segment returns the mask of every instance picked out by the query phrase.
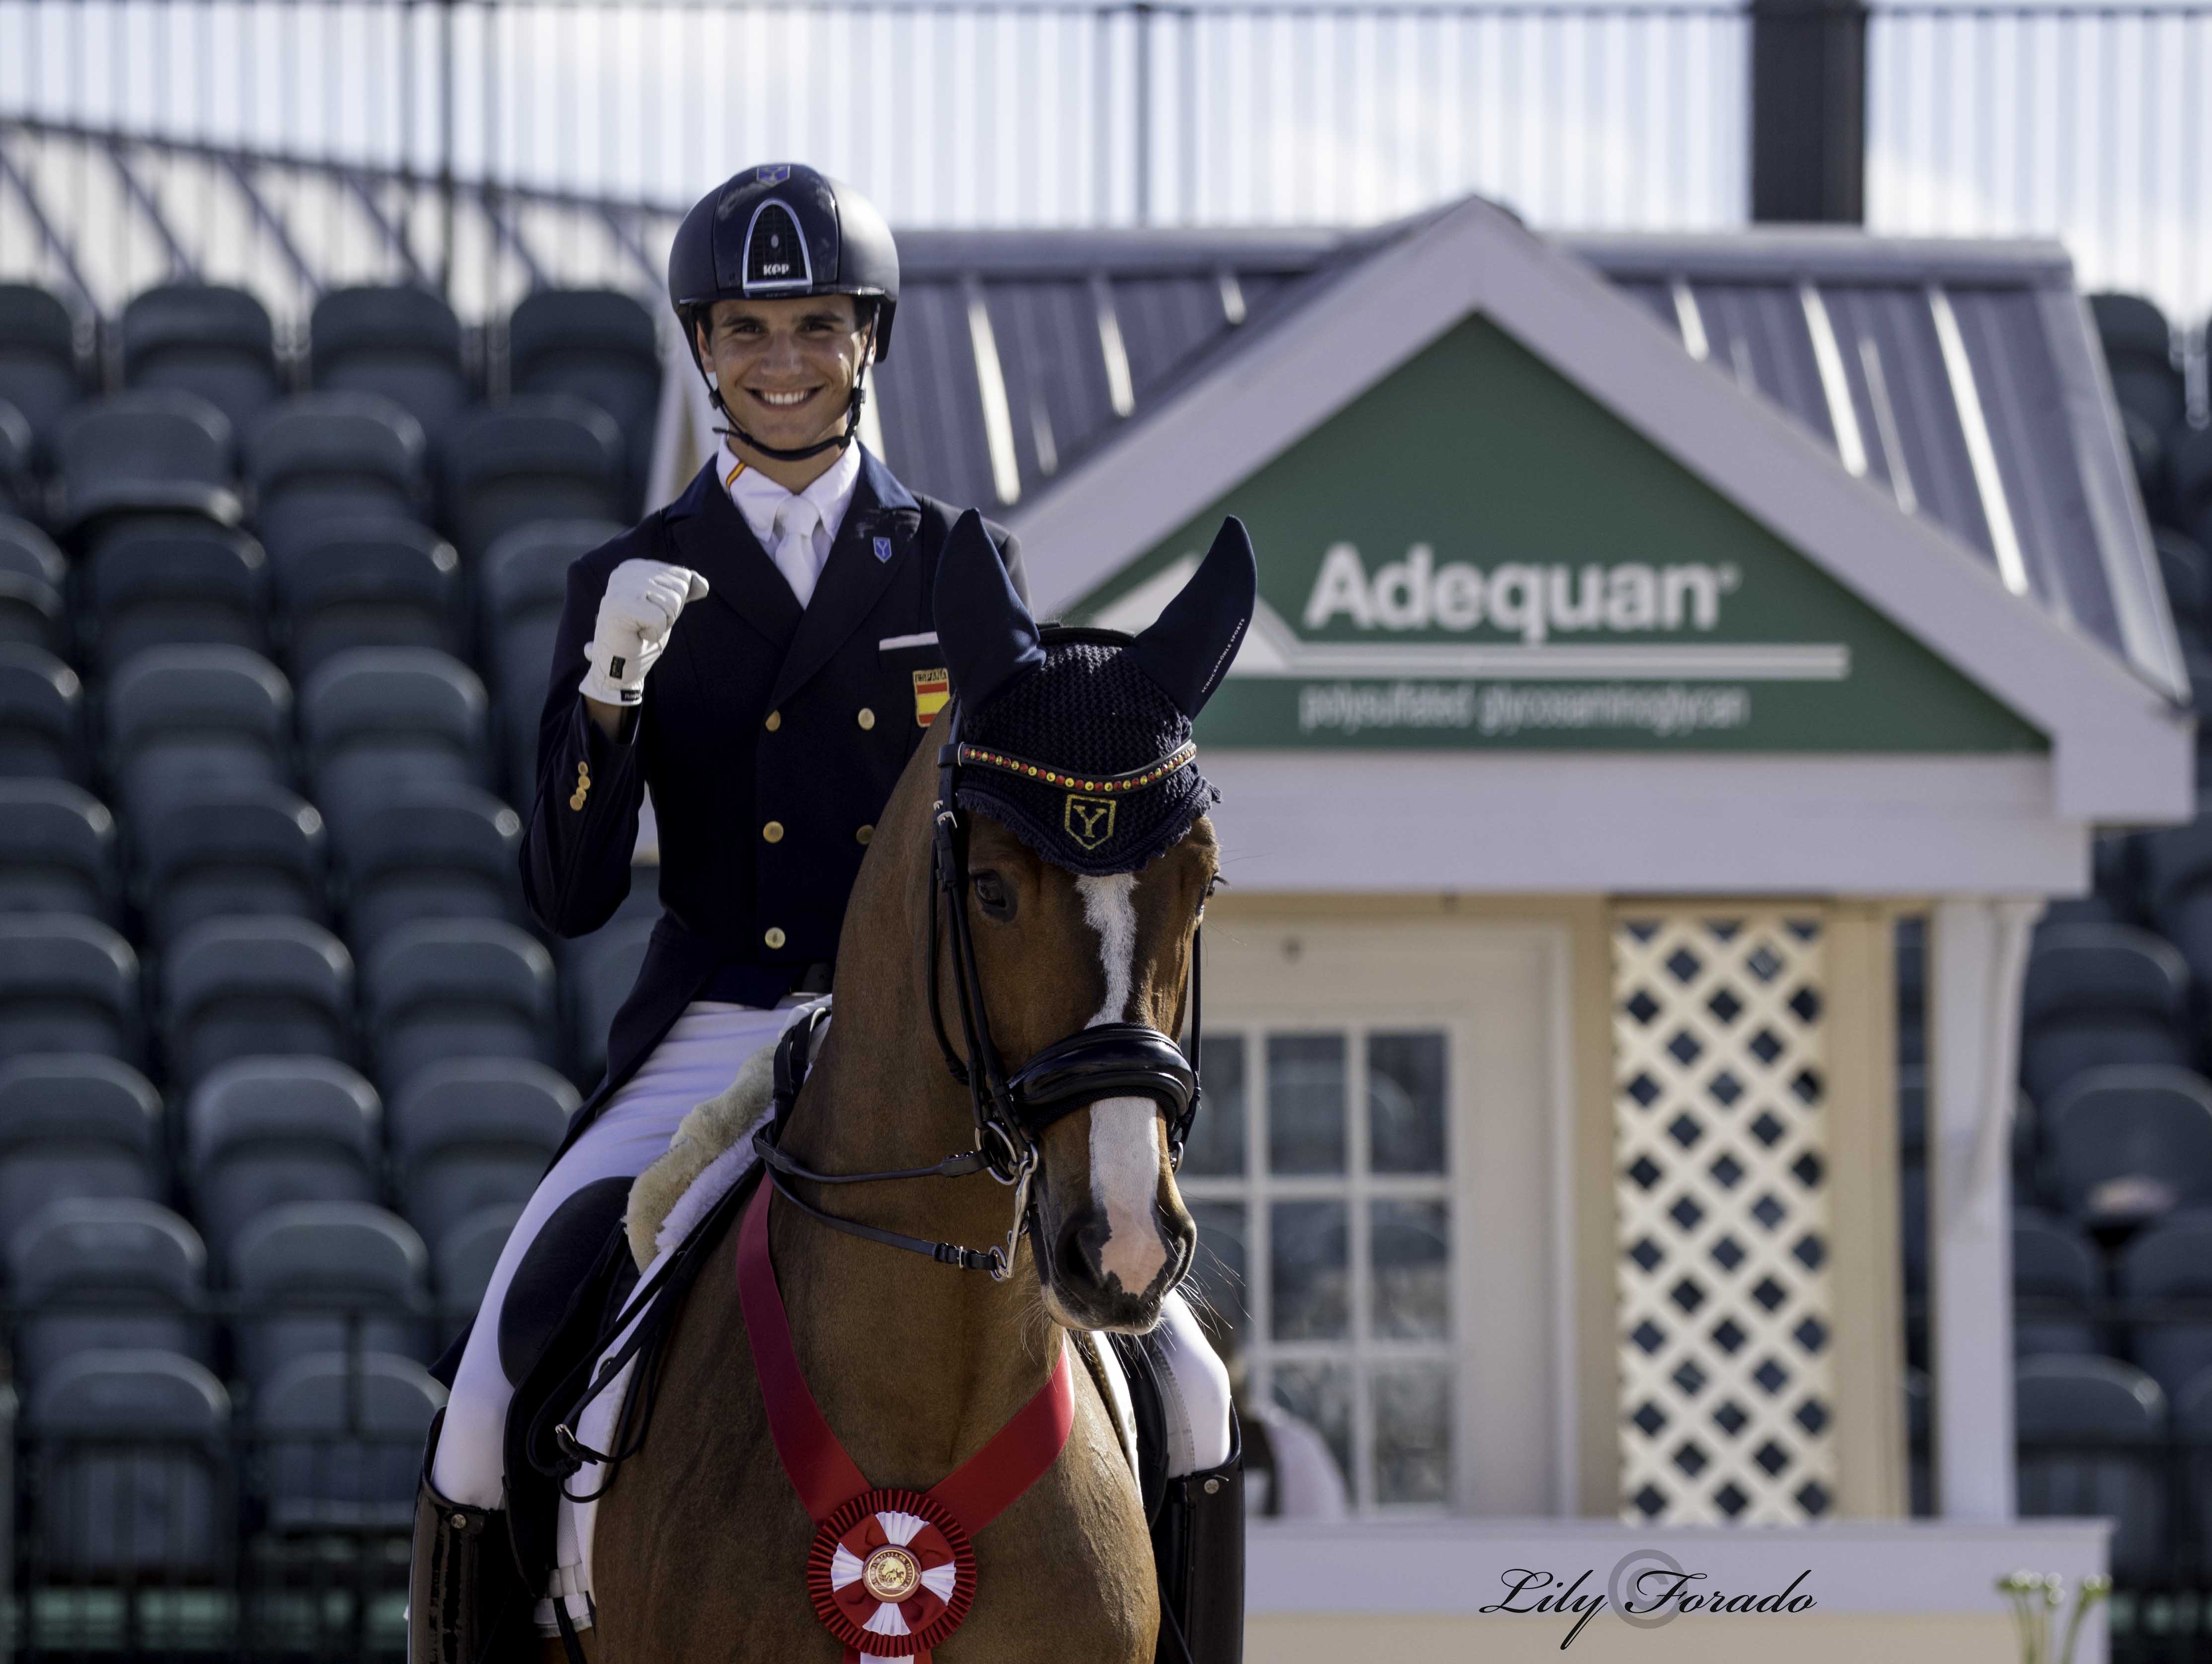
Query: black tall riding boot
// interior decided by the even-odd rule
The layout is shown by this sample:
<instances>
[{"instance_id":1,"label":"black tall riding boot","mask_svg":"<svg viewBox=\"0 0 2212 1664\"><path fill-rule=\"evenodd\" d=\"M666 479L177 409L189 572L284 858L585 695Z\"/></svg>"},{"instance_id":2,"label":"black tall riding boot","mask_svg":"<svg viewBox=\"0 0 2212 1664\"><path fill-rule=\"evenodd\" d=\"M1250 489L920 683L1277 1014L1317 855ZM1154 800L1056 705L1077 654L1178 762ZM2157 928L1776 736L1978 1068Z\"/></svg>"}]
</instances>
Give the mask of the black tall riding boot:
<instances>
[{"instance_id":1,"label":"black tall riding boot","mask_svg":"<svg viewBox=\"0 0 2212 1664\"><path fill-rule=\"evenodd\" d=\"M495 1664L532 1656L529 1597L514 1564L504 1511L458 1504L439 1493L429 1477L444 1412L434 1420L419 1486L413 1534L408 1610L408 1664Z\"/></svg>"}]
</instances>

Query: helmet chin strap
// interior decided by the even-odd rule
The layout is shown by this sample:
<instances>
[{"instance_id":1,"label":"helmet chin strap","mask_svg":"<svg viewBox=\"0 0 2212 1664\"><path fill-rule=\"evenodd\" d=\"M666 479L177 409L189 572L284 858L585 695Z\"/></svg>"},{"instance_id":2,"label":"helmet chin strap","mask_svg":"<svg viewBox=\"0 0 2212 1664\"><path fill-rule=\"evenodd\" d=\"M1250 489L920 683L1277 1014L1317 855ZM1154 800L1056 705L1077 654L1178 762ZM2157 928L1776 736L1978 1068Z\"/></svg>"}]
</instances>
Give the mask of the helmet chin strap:
<instances>
[{"instance_id":1,"label":"helmet chin strap","mask_svg":"<svg viewBox=\"0 0 2212 1664\"><path fill-rule=\"evenodd\" d=\"M809 459L828 450L840 450L854 441L866 394L866 375L875 353L876 320L871 316L867 340L848 399L845 425L841 432L803 448L784 448L768 445L744 430L725 403L717 383L694 354L713 406L726 418L730 425L712 430L715 434L734 439L760 454L779 462L794 462Z\"/></svg>"}]
</instances>

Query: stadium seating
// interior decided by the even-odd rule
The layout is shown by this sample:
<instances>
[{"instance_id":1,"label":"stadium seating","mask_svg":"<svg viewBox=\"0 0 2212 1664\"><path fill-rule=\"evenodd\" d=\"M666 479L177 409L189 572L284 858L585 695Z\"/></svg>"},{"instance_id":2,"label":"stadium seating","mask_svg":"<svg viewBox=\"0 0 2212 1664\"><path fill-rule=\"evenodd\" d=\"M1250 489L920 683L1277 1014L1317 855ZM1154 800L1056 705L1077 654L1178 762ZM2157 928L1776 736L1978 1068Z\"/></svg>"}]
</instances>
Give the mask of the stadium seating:
<instances>
[{"instance_id":1,"label":"stadium seating","mask_svg":"<svg viewBox=\"0 0 2212 1664\"><path fill-rule=\"evenodd\" d=\"M44 495L34 472L35 440L28 421L14 405L0 398L0 514L31 518L44 514Z\"/></svg>"},{"instance_id":2,"label":"stadium seating","mask_svg":"<svg viewBox=\"0 0 2212 1664\"><path fill-rule=\"evenodd\" d=\"M463 649L462 588L457 554L451 545L424 527L398 520L350 520L310 535L277 573L290 671L303 683L331 658L354 649L386 647L425 649L454 655Z\"/></svg>"},{"instance_id":3,"label":"stadium seating","mask_svg":"<svg viewBox=\"0 0 2212 1664\"><path fill-rule=\"evenodd\" d=\"M45 533L25 520L0 517L0 643L20 643L58 653L70 647L64 589L67 570L65 561Z\"/></svg>"},{"instance_id":4,"label":"stadium seating","mask_svg":"<svg viewBox=\"0 0 2212 1664\"><path fill-rule=\"evenodd\" d=\"M219 408L197 394L179 390L145 390L118 394L79 406L63 419L54 442L58 481L57 514L60 523L82 537L108 517L142 512L195 513L228 526L240 522L244 508L234 488L233 426Z\"/></svg>"},{"instance_id":5,"label":"stadium seating","mask_svg":"<svg viewBox=\"0 0 2212 1664\"><path fill-rule=\"evenodd\" d=\"M107 808L80 787L58 779L0 779L0 912L73 912L120 926L122 895L115 821Z\"/></svg>"},{"instance_id":6,"label":"stadium seating","mask_svg":"<svg viewBox=\"0 0 2212 1664\"><path fill-rule=\"evenodd\" d=\"M257 528L263 539L283 560L336 525L360 519L420 521L430 507L425 476L426 442L421 424L402 406L376 393L333 392L307 394L287 400L267 411L248 433L244 446L246 473L253 491Z\"/></svg>"},{"instance_id":7,"label":"stadium seating","mask_svg":"<svg viewBox=\"0 0 2212 1664\"><path fill-rule=\"evenodd\" d=\"M508 322L507 349L510 385L517 394L573 394L592 403L611 417L627 441L621 518L628 521L638 515L652 452L662 377L654 318L634 296L612 290L538 290L518 303Z\"/></svg>"},{"instance_id":8,"label":"stadium seating","mask_svg":"<svg viewBox=\"0 0 2212 1664\"><path fill-rule=\"evenodd\" d=\"M0 778L52 777L82 782L87 777L81 685L76 674L54 655L36 648L0 643Z\"/></svg>"},{"instance_id":9,"label":"stadium seating","mask_svg":"<svg viewBox=\"0 0 2212 1664\"><path fill-rule=\"evenodd\" d=\"M2183 1206L2212 1204L2212 1083L2188 1070L2159 1066L2113 1065L2088 1070L2075 1077L2047 1106L2045 1143L2045 1188L2074 1216L2094 1224L2137 1224Z\"/></svg>"},{"instance_id":10,"label":"stadium seating","mask_svg":"<svg viewBox=\"0 0 2212 1664\"><path fill-rule=\"evenodd\" d=\"M166 953L161 967L161 1033L173 1087L189 1089L219 1065L234 1059L268 1057L349 1060L354 1054L352 1014L354 965L344 946L325 929L301 918L265 916L210 919L188 929Z\"/></svg>"},{"instance_id":11,"label":"stadium seating","mask_svg":"<svg viewBox=\"0 0 2212 1664\"><path fill-rule=\"evenodd\" d=\"M2052 1356L2026 1359L2016 1367L2014 1425L2022 1447L2018 1470L2018 1509L2023 1517L2108 1515L2116 1521L2109 1562L2116 1576L2142 1576L2160 1568L2166 1521L2166 1495L2155 1442L2166 1433L2167 1402L2154 1380L2127 1364L2105 1358ZM2125 1448L2131 1442L2145 1447L2139 1452ZM2086 1442L2069 1450L2066 1441Z\"/></svg>"},{"instance_id":12,"label":"stadium seating","mask_svg":"<svg viewBox=\"0 0 2212 1664\"><path fill-rule=\"evenodd\" d=\"M23 1058L0 1065L0 1234L13 1234L52 1204L81 1198L155 1203L166 1196L166 1137L160 1097L138 1070L109 1057L57 1052Z\"/></svg>"},{"instance_id":13,"label":"stadium seating","mask_svg":"<svg viewBox=\"0 0 2212 1664\"><path fill-rule=\"evenodd\" d=\"M538 1063L471 1057L429 1064L418 1071L393 1100L389 1127L397 1188L404 1214L424 1238L441 1249L453 1233L489 1208L524 1204L532 1194L580 1101L568 1081Z\"/></svg>"},{"instance_id":14,"label":"stadium seating","mask_svg":"<svg viewBox=\"0 0 2212 1664\"><path fill-rule=\"evenodd\" d=\"M447 655L421 648L361 648L337 655L319 667L301 690L301 725L313 801L341 828L357 825L376 808L395 802L407 789L422 784L482 785L488 704L482 684L469 667Z\"/></svg>"},{"instance_id":15,"label":"stadium seating","mask_svg":"<svg viewBox=\"0 0 2212 1664\"><path fill-rule=\"evenodd\" d=\"M357 1202L307 1201L276 1204L254 1216L236 1232L228 1252L231 1280L248 1314L234 1327L240 1375L260 1387L283 1368L311 1355L376 1351L417 1358L425 1353L428 1338L428 1253L419 1236L406 1222L376 1206Z\"/></svg>"},{"instance_id":16,"label":"stadium seating","mask_svg":"<svg viewBox=\"0 0 2212 1664\"><path fill-rule=\"evenodd\" d=\"M213 789L179 800L158 817L135 821L137 893L149 941L157 947L173 942L191 927L216 918L276 914L326 924L328 917L324 823L317 810L282 787L262 785Z\"/></svg>"},{"instance_id":17,"label":"stadium seating","mask_svg":"<svg viewBox=\"0 0 2212 1664\"><path fill-rule=\"evenodd\" d=\"M2038 930L2027 972L2021 1049L2021 1083L2039 1105L2047 1108L2054 1094L2082 1070L2100 1065L2124 1064L2188 1065L2193 1056L2187 1033L2189 980L2185 962L2172 946L2148 932L2124 926L2066 924Z\"/></svg>"},{"instance_id":18,"label":"stadium seating","mask_svg":"<svg viewBox=\"0 0 2212 1664\"><path fill-rule=\"evenodd\" d=\"M323 296L313 308L309 327L312 384L316 389L368 393L388 398L414 417L431 444L438 443L471 399L471 389L463 366L461 327L444 300L424 289L363 287L333 290Z\"/></svg>"},{"instance_id":19,"label":"stadium seating","mask_svg":"<svg viewBox=\"0 0 2212 1664\"><path fill-rule=\"evenodd\" d=\"M270 1525L279 1532L404 1530L412 1523L424 1429L446 1399L445 1390L412 1358L374 1352L356 1359L338 1353L300 1356L266 1383L254 1398L252 1424L270 1450L265 1490Z\"/></svg>"},{"instance_id":20,"label":"stadium seating","mask_svg":"<svg viewBox=\"0 0 2212 1664\"><path fill-rule=\"evenodd\" d=\"M2115 1271L2118 1292L2129 1301L2149 1303L2204 1301L2212 1296L2212 1212L2193 1210L2176 1212L2132 1238L2120 1253ZM2135 1362L2156 1379L2172 1402L2181 1402L2185 1387L2212 1365L2212 1315L2198 1322L2146 1322L2134 1327L2126 1349Z\"/></svg>"},{"instance_id":21,"label":"stadium seating","mask_svg":"<svg viewBox=\"0 0 2212 1664\"><path fill-rule=\"evenodd\" d=\"M0 395L25 418L42 453L50 446L62 418L85 396L85 384L79 369L76 326L68 309L52 294L31 285L0 284Z\"/></svg>"},{"instance_id":22,"label":"stadium seating","mask_svg":"<svg viewBox=\"0 0 2212 1664\"><path fill-rule=\"evenodd\" d=\"M109 680L106 699L106 769L125 814L132 819L156 818L178 802L221 789L289 784L292 688L274 664L239 647L204 645L152 649L138 655Z\"/></svg>"},{"instance_id":23,"label":"stadium seating","mask_svg":"<svg viewBox=\"0 0 2212 1664\"><path fill-rule=\"evenodd\" d=\"M404 924L389 932L368 962L364 979L369 1032L380 1078L387 1091L398 1094L428 1065L453 1058L517 1058L550 1064L557 1055L554 974L550 955L533 937L514 925L487 920L438 919Z\"/></svg>"},{"instance_id":24,"label":"stadium seating","mask_svg":"<svg viewBox=\"0 0 2212 1664\"><path fill-rule=\"evenodd\" d=\"M493 686L507 789L513 802L527 804L533 797L538 730L558 625L565 603L568 570L576 559L618 534L622 528L611 521L535 521L501 537L485 553L478 587L483 659Z\"/></svg>"},{"instance_id":25,"label":"stadium seating","mask_svg":"<svg viewBox=\"0 0 2212 1664\"><path fill-rule=\"evenodd\" d=\"M624 496L624 447L616 421L599 407L569 394L524 396L471 415L455 429L447 442L444 460L448 522L464 560L474 566L504 533L539 520L620 519Z\"/></svg>"},{"instance_id":26,"label":"stadium seating","mask_svg":"<svg viewBox=\"0 0 2212 1664\"><path fill-rule=\"evenodd\" d=\"M381 1102L368 1082L347 1067L323 1058L253 1056L216 1070L191 1094L185 1112L189 1184L197 1216L218 1265L231 1265L231 1246L251 1222L271 1208L298 1202L375 1203L380 1194Z\"/></svg>"},{"instance_id":27,"label":"stadium seating","mask_svg":"<svg viewBox=\"0 0 2212 1664\"><path fill-rule=\"evenodd\" d=\"M2186 402L2183 376L2173 354L2172 332L2166 319L2155 305L2141 296L2104 292L2089 296L2089 302L2118 401L2124 410L2138 415L2162 436L2183 426Z\"/></svg>"},{"instance_id":28,"label":"stadium seating","mask_svg":"<svg viewBox=\"0 0 2212 1664\"><path fill-rule=\"evenodd\" d=\"M282 396L271 320L262 303L244 290L216 285L179 282L142 291L127 303L120 320L123 379L126 388L177 389L195 393L222 410L234 430L241 431L255 416Z\"/></svg>"},{"instance_id":29,"label":"stadium seating","mask_svg":"<svg viewBox=\"0 0 2212 1664\"><path fill-rule=\"evenodd\" d=\"M267 649L267 570L263 549L252 537L196 517L149 515L132 517L100 539L87 558L86 605L79 613L86 663L107 674L143 651L161 646L220 644L265 655Z\"/></svg>"},{"instance_id":30,"label":"stadium seating","mask_svg":"<svg viewBox=\"0 0 2212 1664\"><path fill-rule=\"evenodd\" d=\"M137 955L119 933L94 919L64 914L0 915L0 1063L35 1053L84 1052L137 1064L145 1062Z\"/></svg>"},{"instance_id":31,"label":"stadium seating","mask_svg":"<svg viewBox=\"0 0 2212 1664\"><path fill-rule=\"evenodd\" d=\"M518 867L521 822L514 811L472 786L428 784L401 788L393 800L367 813L350 829L340 849L349 940L356 954L366 960L395 929L422 919L482 918L520 923L524 917Z\"/></svg>"},{"instance_id":32,"label":"stadium seating","mask_svg":"<svg viewBox=\"0 0 2212 1664\"><path fill-rule=\"evenodd\" d=\"M18 1377L36 1383L76 1354L100 1350L145 1349L185 1356L204 1365L212 1362L211 1330L206 1313L206 1253L198 1234L181 1217L153 1202L122 1199L53 1201L15 1229L7 1250L13 1299L32 1314L18 1329L13 1362Z\"/></svg>"},{"instance_id":33,"label":"stadium seating","mask_svg":"<svg viewBox=\"0 0 2212 1664\"><path fill-rule=\"evenodd\" d=\"M173 1353L141 1350L101 1350L77 1354L46 1373L31 1394L27 1420L42 1502L40 1549L49 1569L109 1575L159 1570L170 1576L218 1573L234 1551L233 1480L226 1452L232 1404L222 1383L202 1365Z\"/></svg>"},{"instance_id":34,"label":"stadium seating","mask_svg":"<svg viewBox=\"0 0 2212 1664\"><path fill-rule=\"evenodd\" d=\"M2014 1322L2014 1352L2022 1356L2046 1354L2100 1355L2107 1349L2090 1312L2104 1294L2104 1277L2094 1243L2077 1228L2023 1208L2014 1211L2012 1232L2014 1299L2063 1309L2063 1316L2045 1311L2032 1318L2023 1314Z\"/></svg>"}]
</instances>

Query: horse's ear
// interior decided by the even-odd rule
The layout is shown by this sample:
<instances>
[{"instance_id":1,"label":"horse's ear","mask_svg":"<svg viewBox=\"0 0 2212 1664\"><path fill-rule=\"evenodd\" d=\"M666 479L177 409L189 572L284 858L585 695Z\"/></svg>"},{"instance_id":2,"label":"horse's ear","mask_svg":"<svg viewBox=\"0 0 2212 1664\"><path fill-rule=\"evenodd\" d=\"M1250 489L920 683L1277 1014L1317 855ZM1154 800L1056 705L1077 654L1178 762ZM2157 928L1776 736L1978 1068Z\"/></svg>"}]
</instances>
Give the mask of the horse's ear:
<instances>
[{"instance_id":1,"label":"horse's ear","mask_svg":"<svg viewBox=\"0 0 2212 1664\"><path fill-rule=\"evenodd\" d=\"M1249 625L1255 604L1256 566L1251 541L1240 519L1226 517L1206 558L1153 625L1139 635L1127 651L1139 667L1188 716L1195 718L1221 682Z\"/></svg>"},{"instance_id":2,"label":"horse's ear","mask_svg":"<svg viewBox=\"0 0 2212 1664\"><path fill-rule=\"evenodd\" d=\"M932 606L952 688L966 710L973 711L1021 673L1045 662L1037 626L1015 588L977 511L970 509L961 515L951 531L939 558Z\"/></svg>"}]
</instances>

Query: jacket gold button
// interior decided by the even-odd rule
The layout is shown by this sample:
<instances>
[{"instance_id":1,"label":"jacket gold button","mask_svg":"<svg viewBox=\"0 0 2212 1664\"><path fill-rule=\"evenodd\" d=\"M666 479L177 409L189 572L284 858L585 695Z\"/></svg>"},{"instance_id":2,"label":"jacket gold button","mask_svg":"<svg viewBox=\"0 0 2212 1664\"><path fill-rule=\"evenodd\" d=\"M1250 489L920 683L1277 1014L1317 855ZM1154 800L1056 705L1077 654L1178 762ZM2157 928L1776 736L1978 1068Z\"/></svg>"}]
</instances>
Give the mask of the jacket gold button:
<instances>
[{"instance_id":1,"label":"jacket gold button","mask_svg":"<svg viewBox=\"0 0 2212 1664\"><path fill-rule=\"evenodd\" d=\"M863 845L869 844L874 830L872 825L864 825L857 828L854 835L857 842Z\"/></svg>"},{"instance_id":2,"label":"jacket gold button","mask_svg":"<svg viewBox=\"0 0 2212 1664\"><path fill-rule=\"evenodd\" d=\"M765 823L763 829L763 838L771 844L780 842L783 837L785 829L781 822L773 820Z\"/></svg>"},{"instance_id":3,"label":"jacket gold button","mask_svg":"<svg viewBox=\"0 0 2212 1664\"><path fill-rule=\"evenodd\" d=\"M778 950L784 947L787 938L784 930L779 927L771 927L764 932L763 940L765 946L771 950Z\"/></svg>"},{"instance_id":4,"label":"jacket gold button","mask_svg":"<svg viewBox=\"0 0 2212 1664\"><path fill-rule=\"evenodd\" d=\"M872 729L876 721L875 715L872 709L863 707L858 711L856 719L860 727L864 730Z\"/></svg>"},{"instance_id":5,"label":"jacket gold button","mask_svg":"<svg viewBox=\"0 0 2212 1664\"><path fill-rule=\"evenodd\" d=\"M771 710L766 716L764 725L768 732L776 732L781 725L781 718L780 710Z\"/></svg>"}]
</instances>

